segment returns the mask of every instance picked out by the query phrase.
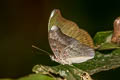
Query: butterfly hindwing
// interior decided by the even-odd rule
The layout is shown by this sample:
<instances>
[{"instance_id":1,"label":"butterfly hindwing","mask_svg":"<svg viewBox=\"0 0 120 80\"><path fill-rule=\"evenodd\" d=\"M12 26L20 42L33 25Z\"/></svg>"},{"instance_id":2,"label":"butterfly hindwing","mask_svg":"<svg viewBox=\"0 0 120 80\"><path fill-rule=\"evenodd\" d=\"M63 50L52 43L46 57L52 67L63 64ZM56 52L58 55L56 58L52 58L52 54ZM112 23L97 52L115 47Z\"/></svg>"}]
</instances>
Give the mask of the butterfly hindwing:
<instances>
[{"instance_id":1,"label":"butterfly hindwing","mask_svg":"<svg viewBox=\"0 0 120 80\"><path fill-rule=\"evenodd\" d=\"M81 43L75 39L64 34L62 32L59 27L55 26L53 26L49 32L48 34L49 36L49 42L52 50L54 54L54 58L53 56L52 59L62 64L67 64L78 63L83 62L94 57L94 50L88 46Z\"/></svg>"}]
</instances>

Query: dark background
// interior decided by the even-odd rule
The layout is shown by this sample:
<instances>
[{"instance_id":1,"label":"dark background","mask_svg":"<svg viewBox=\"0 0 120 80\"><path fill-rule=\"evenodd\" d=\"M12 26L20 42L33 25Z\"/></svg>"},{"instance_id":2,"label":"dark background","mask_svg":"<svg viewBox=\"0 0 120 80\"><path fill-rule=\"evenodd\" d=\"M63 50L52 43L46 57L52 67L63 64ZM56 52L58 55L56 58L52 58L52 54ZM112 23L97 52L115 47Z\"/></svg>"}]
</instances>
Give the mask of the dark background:
<instances>
[{"instance_id":1,"label":"dark background","mask_svg":"<svg viewBox=\"0 0 120 80\"><path fill-rule=\"evenodd\" d=\"M47 38L47 34L48 22L49 16L52 10L56 8L61 10L62 13L64 17L77 23L80 27L84 29L90 33L93 38L95 34L95 33L99 31L112 30L113 28L113 23L114 19L120 16L120 4L118 1L114 0L1 0L0 3L0 78L7 77L15 78L27 75L31 73L32 73L32 67L36 64L41 64L50 65L54 62L49 62L49 57L45 58L46 57L38 54L35 54L31 52L31 44L37 45L39 47L47 51L51 52L48 42ZM120 69L116 69L118 70L112 70L104 74L105 73L100 73L101 76L105 76L106 80L111 78L112 80L112 78L108 76L112 75L114 77L118 76L118 73L120 73ZM113 73L117 73L114 76Z\"/></svg>"}]
</instances>

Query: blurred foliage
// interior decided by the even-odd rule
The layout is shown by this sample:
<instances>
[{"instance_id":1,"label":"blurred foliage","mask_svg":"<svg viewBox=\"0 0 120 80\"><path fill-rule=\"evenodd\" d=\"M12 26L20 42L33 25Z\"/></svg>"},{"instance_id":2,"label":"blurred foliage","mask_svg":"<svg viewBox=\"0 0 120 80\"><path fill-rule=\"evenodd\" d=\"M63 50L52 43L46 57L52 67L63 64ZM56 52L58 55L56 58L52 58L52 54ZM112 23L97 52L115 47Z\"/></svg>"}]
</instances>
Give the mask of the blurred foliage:
<instances>
[{"instance_id":1,"label":"blurred foliage","mask_svg":"<svg viewBox=\"0 0 120 80\"><path fill-rule=\"evenodd\" d=\"M46 75L38 74L32 74L28 76L27 76L17 79L0 79L1 80L55 80L55 79L50 77Z\"/></svg>"}]
</instances>

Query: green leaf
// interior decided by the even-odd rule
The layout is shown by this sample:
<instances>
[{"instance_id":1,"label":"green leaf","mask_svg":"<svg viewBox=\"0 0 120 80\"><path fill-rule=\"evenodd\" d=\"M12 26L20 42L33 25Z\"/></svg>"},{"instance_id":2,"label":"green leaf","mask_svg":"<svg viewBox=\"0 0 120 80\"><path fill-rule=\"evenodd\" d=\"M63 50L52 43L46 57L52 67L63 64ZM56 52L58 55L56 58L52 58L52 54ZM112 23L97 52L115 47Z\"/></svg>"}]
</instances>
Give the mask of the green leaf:
<instances>
[{"instance_id":1,"label":"green leaf","mask_svg":"<svg viewBox=\"0 0 120 80\"><path fill-rule=\"evenodd\" d=\"M39 74L30 74L30 75L16 79L0 79L1 80L54 80L56 79L49 77L51 76Z\"/></svg>"},{"instance_id":2,"label":"green leaf","mask_svg":"<svg viewBox=\"0 0 120 80\"><path fill-rule=\"evenodd\" d=\"M1 80L16 80L14 79L0 79Z\"/></svg>"},{"instance_id":3,"label":"green leaf","mask_svg":"<svg viewBox=\"0 0 120 80\"><path fill-rule=\"evenodd\" d=\"M31 74L31 75L17 79L18 80L56 80L46 75L38 74Z\"/></svg>"},{"instance_id":4,"label":"green leaf","mask_svg":"<svg viewBox=\"0 0 120 80\"><path fill-rule=\"evenodd\" d=\"M84 80L85 78L89 78L86 80L92 80L88 73L87 73L84 71L83 71L80 69L74 66L66 65L61 65L52 67L50 66L36 65L35 67L34 65L33 72L43 74L47 74L52 77L53 77L58 80L58 79L63 80L61 79L72 80Z\"/></svg>"},{"instance_id":5,"label":"green leaf","mask_svg":"<svg viewBox=\"0 0 120 80\"><path fill-rule=\"evenodd\" d=\"M100 50L110 50L120 48L119 46L113 43L105 43L101 44L101 46L97 49Z\"/></svg>"},{"instance_id":6,"label":"green leaf","mask_svg":"<svg viewBox=\"0 0 120 80\"><path fill-rule=\"evenodd\" d=\"M71 65L73 66L68 65L64 65L52 66L54 67L50 66L37 65L33 68L33 72L34 72L42 74L47 74L57 79L58 78L64 78L68 80L80 80L87 77L89 77L89 79L91 79L89 75L89 74L92 75L99 72L112 69L120 67L120 49L116 49L111 52L107 53L101 52L103 53L101 53L97 51L96 52L95 58L82 63L76 64ZM85 73L87 72L90 74ZM84 77L83 76L84 74Z\"/></svg>"},{"instance_id":7,"label":"green leaf","mask_svg":"<svg viewBox=\"0 0 120 80\"><path fill-rule=\"evenodd\" d=\"M120 48L119 45L116 44L111 42L112 35L112 31L103 31L101 32L97 32L97 33L94 38L94 43L97 49L100 50L109 50L113 49Z\"/></svg>"},{"instance_id":8,"label":"green leaf","mask_svg":"<svg viewBox=\"0 0 120 80\"><path fill-rule=\"evenodd\" d=\"M103 44L101 43L105 43L107 37L111 35L112 33L112 31L100 31L102 32L97 32L94 38L94 44L97 46Z\"/></svg>"},{"instance_id":9,"label":"green leaf","mask_svg":"<svg viewBox=\"0 0 120 80\"><path fill-rule=\"evenodd\" d=\"M88 61L80 64L75 64L74 66L78 67L78 68L87 72L91 75L92 75L99 72L109 70L111 69L120 67L120 49L116 49L111 52L108 51L106 54L104 51L101 53L97 51L96 50L96 55L94 59Z\"/></svg>"}]
</instances>

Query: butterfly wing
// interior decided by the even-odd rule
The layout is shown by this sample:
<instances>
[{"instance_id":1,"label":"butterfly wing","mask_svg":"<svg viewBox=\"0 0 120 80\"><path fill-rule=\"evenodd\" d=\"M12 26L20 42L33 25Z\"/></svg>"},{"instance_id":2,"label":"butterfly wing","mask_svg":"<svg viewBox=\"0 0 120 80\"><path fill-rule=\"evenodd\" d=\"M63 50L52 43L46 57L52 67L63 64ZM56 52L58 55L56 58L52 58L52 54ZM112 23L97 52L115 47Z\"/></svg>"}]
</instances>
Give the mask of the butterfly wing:
<instances>
[{"instance_id":1,"label":"butterfly wing","mask_svg":"<svg viewBox=\"0 0 120 80\"><path fill-rule=\"evenodd\" d=\"M56 27L58 26L53 26L49 32L49 42L52 50L54 54L52 58L53 60L58 62L62 64L67 64L78 63L83 62L94 57L94 50L86 45L85 45L81 43L77 40L62 33L60 29L61 28Z\"/></svg>"},{"instance_id":2,"label":"butterfly wing","mask_svg":"<svg viewBox=\"0 0 120 80\"><path fill-rule=\"evenodd\" d=\"M48 33L48 38L50 46L53 52L53 55L50 56L52 60L53 60L62 64L64 64L64 61L65 57L63 53L64 48L68 45L69 45L69 42L65 39L69 38L67 36L63 34L57 26L53 26L49 32Z\"/></svg>"},{"instance_id":3,"label":"butterfly wing","mask_svg":"<svg viewBox=\"0 0 120 80\"><path fill-rule=\"evenodd\" d=\"M63 17L62 16L60 10L56 9L54 10L53 10L49 19L48 28L48 32L52 27L53 26L55 25L60 28L62 32L68 36L69 36L77 40L82 43L91 47L94 48L94 44L92 39L88 32L82 29L80 29L76 23L72 21L68 20Z\"/></svg>"},{"instance_id":4,"label":"butterfly wing","mask_svg":"<svg viewBox=\"0 0 120 80\"><path fill-rule=\"evenodd\" d=\"M93 48L89 47L86 45L85 45L74 39L73 39L70 45L69 45L65 48L64 49L64 53L70 54L69 55L68 57L67 55L66 61L69 61L71 63L80 63L88 60L94 58L95 52Z\"/></svg>"}]
</instances>

